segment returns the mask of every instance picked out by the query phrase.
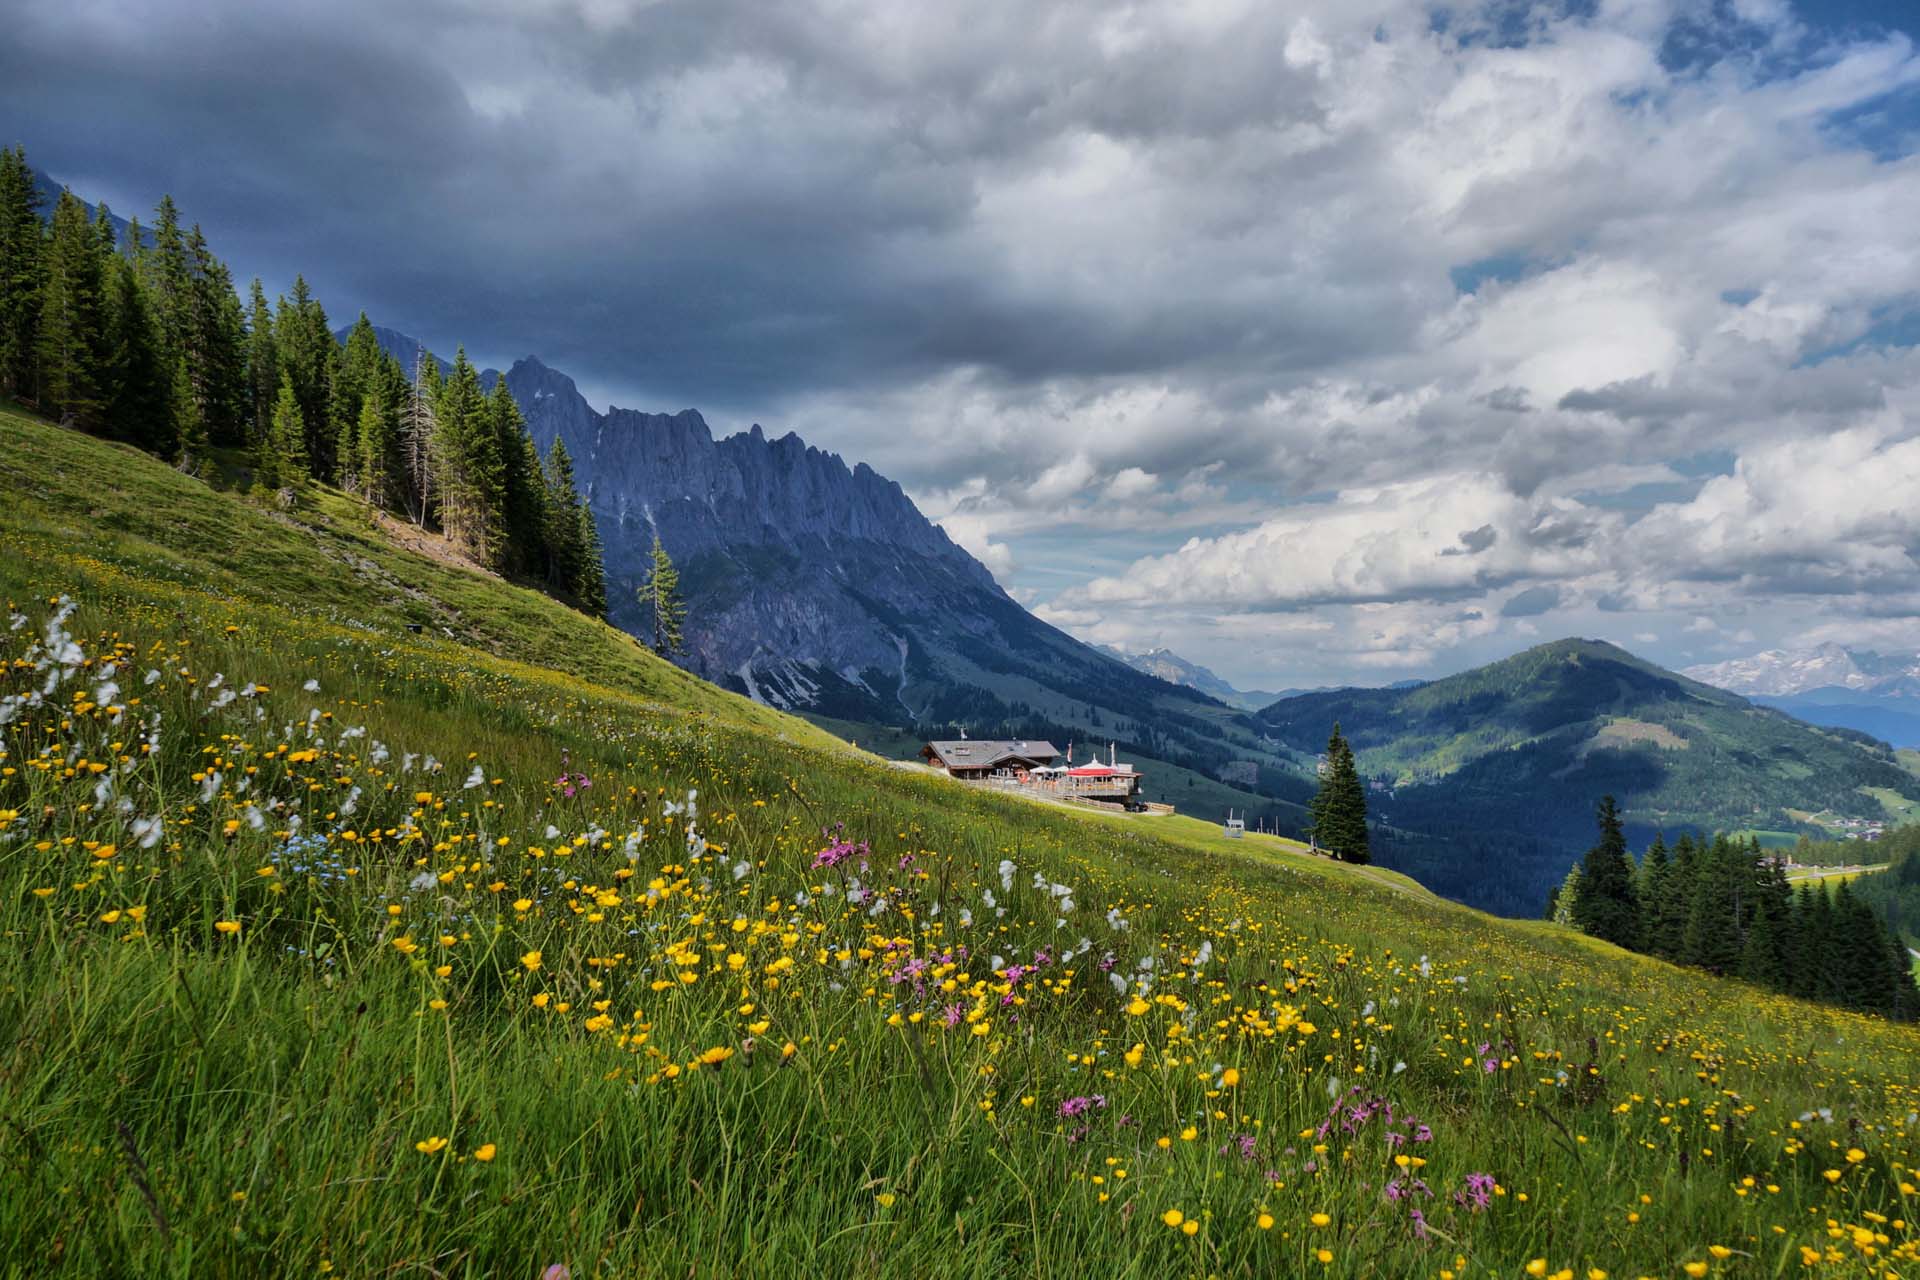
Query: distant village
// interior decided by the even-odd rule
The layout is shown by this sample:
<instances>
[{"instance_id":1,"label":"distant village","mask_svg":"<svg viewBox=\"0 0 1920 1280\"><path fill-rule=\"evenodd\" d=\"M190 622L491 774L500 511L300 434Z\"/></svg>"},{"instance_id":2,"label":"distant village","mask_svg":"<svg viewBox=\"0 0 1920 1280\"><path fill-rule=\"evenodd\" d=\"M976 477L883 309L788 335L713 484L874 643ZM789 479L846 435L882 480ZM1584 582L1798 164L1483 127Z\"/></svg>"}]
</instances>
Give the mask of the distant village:
<instances>
[{"instance_id":1,"label":"distant village","mask_svg":"<svg viewBox=\"0 0 1920 1280\"><path fill-rule=\"evenodd\" d=\"M963 782L1057 801L1146 814L1172 814L1174 806L1145 801L1141 795L1142 775L1131 763L1118 760L1117 747L1109 743L1107 760L1102 761L1095 750L1084 763L1074 764L1072 743L1064 755L1048 741L967 739L928 741L920 753L925 764Z\"/></svg>"}]
</instances>

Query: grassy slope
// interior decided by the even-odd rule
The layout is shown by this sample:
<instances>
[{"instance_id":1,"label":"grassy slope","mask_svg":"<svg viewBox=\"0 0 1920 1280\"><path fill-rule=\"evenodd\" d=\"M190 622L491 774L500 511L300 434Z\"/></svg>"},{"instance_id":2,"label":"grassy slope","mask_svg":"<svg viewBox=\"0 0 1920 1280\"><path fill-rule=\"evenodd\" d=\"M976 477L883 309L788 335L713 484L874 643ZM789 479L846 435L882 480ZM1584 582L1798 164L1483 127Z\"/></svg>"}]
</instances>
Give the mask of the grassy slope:
<instances>
[{"instance_id":1,"label":"grassy slope","mask_svg":"<svg viewBox=\"0 0 1920 1280\"><path fill-rule=\"evenodd\" d=\"M1437 899L1390 872L1356 872L1194 820L1086 815L972 791L856 754L812 728L689 681L611 632L522 591L386 549L325 496L314 529L255 512L129 453L0 414L0 589L33 624L0 636L6 660L22 658L63 591L89 665L0 673L0 697L61 680L47 706L15 714L0 767L0 1024L0 1256L14 1273L527 1275L563 1259L575 1273L964 1274L1516 1274L1523 1263L1673 1275L1688 1260L1728 1275L1799 1269L1803 1245L1843 1272L1911 1248L1919 1033L1686 974L1543 924L1496 921ZM887 904L845 907L846 873L807 870L828 821L873 844L863 883ZM1388 1145L1383 1116L1317 1133L1331 1106L1377 1094L1430 1128L1432 1141ZM1395 1154L1416 1158L1434 1198L1387 1199ZM692 857L675 801L693 787L709 852ZM571 799L548 787L563 753L595 785ZM1482 1171L1499 1180L1484 1212L1453 1197ZM421 609L474 645L406 632ZM168 824L147 850L132 825L152 815ZM121 691L99 688L116 644Z\"/></svg>"}]
</instances>

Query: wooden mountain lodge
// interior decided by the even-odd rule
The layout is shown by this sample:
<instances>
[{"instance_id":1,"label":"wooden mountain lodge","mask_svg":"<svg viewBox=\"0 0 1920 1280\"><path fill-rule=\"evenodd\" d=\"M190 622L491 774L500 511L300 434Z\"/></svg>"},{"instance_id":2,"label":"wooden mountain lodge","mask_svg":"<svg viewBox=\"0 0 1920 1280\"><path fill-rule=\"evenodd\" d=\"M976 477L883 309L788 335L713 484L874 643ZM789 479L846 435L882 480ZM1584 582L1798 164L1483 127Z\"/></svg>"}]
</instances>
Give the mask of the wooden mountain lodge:
<instances>
[{"instance_id":1,"label":"wooden mountain lodge","mask_svg":"<svg viewBox=\"0 0 1920 1280\"><path fill-rule=\"evenodd\" d=\"M1085 764L1073 765L1070 751L1065 759L1050 743L1038 740L963 740L927 742L920 753L927 764L963 781L986 783L1051 798L1139 808L1142 776L1130 763L1117 761L1117 752L1110 747L1109 760L1103 763L1096 756Z\"/></svg>"}]
</instances>

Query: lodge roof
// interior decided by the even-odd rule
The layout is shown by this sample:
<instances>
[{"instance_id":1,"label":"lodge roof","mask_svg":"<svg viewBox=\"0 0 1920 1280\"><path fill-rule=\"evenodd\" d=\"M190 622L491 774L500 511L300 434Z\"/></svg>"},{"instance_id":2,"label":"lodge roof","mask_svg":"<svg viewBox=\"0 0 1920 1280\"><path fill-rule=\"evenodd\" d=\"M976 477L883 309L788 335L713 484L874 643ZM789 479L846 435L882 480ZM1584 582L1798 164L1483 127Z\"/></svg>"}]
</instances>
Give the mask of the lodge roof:
<instances>
[{"instance_id":1,"label":"lodge roof","mask_svg":"<svg viewBox=\"0 0 1920 1280\"><path fill-rule=\"evenodd\" d=\"M1058 758L1060 753L1049 742L1037 740L963 740L929 741L923 752L936 757L949 768L989 768L1014 760L1036 763L1045 763Z\"/></svg>"}]
</instances>

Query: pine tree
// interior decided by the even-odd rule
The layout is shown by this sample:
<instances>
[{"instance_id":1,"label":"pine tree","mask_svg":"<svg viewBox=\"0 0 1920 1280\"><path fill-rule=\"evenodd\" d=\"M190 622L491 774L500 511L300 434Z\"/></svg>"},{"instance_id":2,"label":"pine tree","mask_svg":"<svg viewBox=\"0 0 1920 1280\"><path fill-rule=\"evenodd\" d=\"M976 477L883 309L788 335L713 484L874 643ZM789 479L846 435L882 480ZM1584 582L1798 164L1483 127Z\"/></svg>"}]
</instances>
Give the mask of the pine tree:
<instances>
[{"instance_id":1,"label":"pine tree","mask_svg":"<svg viewBox=\"0 0 1920 1280\"><path fill-rule=\"evenodd\" d=\"M249 321L247 330L246 367L250 438L256 443L264 438L270 428L281 378L274 329L274 316L259 278L255 276L250 285Z\"/></svg>"},{"instance_id":2,"label":"pine tree","mask_svg":"<svg viewBox=\"0 0 1920 1280\"><path fill-rule=\"evenodd\" d=\"M576 540L580 550L579 570L569 589L581 609L596 618L604 618L607 611L607 593L602 548L590 505L584 501L579 505L576 515Z\"/></svg>"},{"instance_id":3,"label":"pine tree","mask_svg":"<svg viewBox=\"0 0 1920 1280\"><path fill-rule=\"evenodd\" d=\"M477 371L460 348L435 408L436 424L435 449L438 466L436 481L440 492L442 528L446 536L482 563L492 564L503 532L504 471L486 400L479 387Z\"/></svg>"},{"instance_id":4,"label":"pine tree","mask_svg":"<svg viewBox=\"0 0 1920 1280\"><path fill-rule=\"evenodd\" d=\"M371 508L384 508L391 500L391 456L394 450L390 418L381 392L377 389L362 397L355 434L356 456L353 469L357 478L359 492Z\"/></svg>"},{"instance_id":5,"label":"pine tree","mask_svg":"<svg viewBox=\"0 0 1920 1280\"><path fill-rule=\"evenodd\" d=\"M538 454L504 377L497 379L488 398L488 416L496 450L501 460L501 521L505 536L495 559L496 566L504 571L538 573L543 569L546 516L546 496Z\"/></svg>"},{"instance_id":6,"label":"pine tree","mask_svg":"<svg viewBox=\"0 0 1920 1280\"><path fill-rule=\"evenodd\" d=\"M1666 875L1662 895L1644 909L1649 918L1649 931L1653 939L1650 949L1652 953L1670 961L1682 962L1685 948L1685 933L1691 910L1693 891L1698 873L1699 849L1691 835L1683 833L1676 842Z\"/></svg>"},{"instance_id":7,"label":"pine tree","mask_svg":"<svg viewBox=\"0 0 1920 1280\"><path fill-rule=\"evenodd\" d=\"M170 399L171 378L162 360L159 334L133 262L117 257L110 267L108 295L108 336L110 398L106 407L106 425L113 434L163 458L175 456L178 440Z\"/></svg>"},{"instance_id":8,"label":"pine tree","mask_svg":"<svg viewBox=\"0 0 1920 1280\"><path fill-rule=\"evenodd\" d=\"M334 448L337 436L332 417L332 383L337 370L339 349L331 334L324 308L313 296L302 274L296 276L291 298L281 297L273 325L282 379L290 383L302 415L305 434L304 446L312 475L328 483L336 479Z\"/></svg>"},{"instance_id":9,"label":"pine tree","mask_svg":"<svg viewBox=\"0 0 1920 1280\"><path fill-rule=\"evenodd\" d=\"M188 240L193 265L191 358L199 362L198 387L213 443L241 447L248 441L247 416L248 401L245 321L229 268L212 254L200 227L196 223Z\"/></svg>"},{"instance_id":10,"label":"pine tree","mask_svg":"<svg viewBox=\"0 0 1920 1280\"><path fill-rule=\"evenodd\" d=\"M582 503L576 487L570 455L562 439L557 434L547 456L544 469L547 492L545 506L547 526L544 542L546 553L545 578L551 588L571 594L582 573L584 554L582 542Z\"/></svg>"},{"instance_id":11,"label":"pine tree","mask_svg":"<svg viewBox=\"0 0 1920 1280\"><path fill-rule=\"evenodd\" d=\"M679 575L656 532L653 542L650 571L638 591L641 606L648 616L652 632L652 649L662 657L685 653L682 630L686 616L686 607L679 592Z\"/></svg>"},{"instance_id":12,"label":"pine tree","mask_svg":"<svg viewBox=\"0 0 1920 1280\"><path fill-rule=\"evenodd\" d=\"M255 460L255 489L267 491L302 488L310 477L309 462L306 452L306 420L290 377L282 380L269 430L256 447Z\"/></svg>"},{"instance_id":13,"label":"pine tree","mask_svg":"<svg viewBox=\"0 0 1920 1280\"><path fill-rule=\"evenodd\" d=\"M402 423L400 444L406 481L405 507L417 526L422 526L437 516L439 495L434 479L437 468L434 443L437 435L435 408L439 395L440 383L437 363L422 346L415 351L411 386Z\"/></svg>"},{"instance_id":14,"label":"pine tree","mask_svg":"<svg viewBox=\"0 0 1920 1280\"><path fill-rule=\"evenodd\" d=\"M1589 850L1582 865L1578 910L1574 919L1584 932L1622 946L1633 947L1640 938L1639 908L1634 893L1634 873L1615 799L1611 795L1603 797L1596 815L1601 839Z\"/></svg>"},{"instance_id":15,"label":"pine tree","mask_svg":"<svg viewBox=\"0 0 1920 1280\"><path fill-rule=\"evenodd\" d=\"M1548 918L1559 924L1577 926L1580 893L1581 867L1578 862L1571 866L1562 884L1552 895L1552 910Z\"/></svg>"},{"instance_id":16,"label":"pine tree","mask_svg":"<svg viewBox=\"0 0 1920 1280\"><path fill-rule=\"evenodd\" d=\"M186 349L191 275L186 243L180 228L177 209L170 195L164 195L156 207L153 248L139 260L144 273L143 281L162 336L162 356L170 368L176 368Z\"/></svg>"},{"instance_id":17,"label":"pine tree","mask_svg":"<svg viewBox=\"0 0 1920 1280\"><path fill-rule=\"evenodd\" d=\"M0 149L0 392L21 397L31 396L34 386L35 348L41 309L40 301L45 251L45 233L40 213L40 198L22 149Z\"/></svg>"},{"instance_id":18,"label":"pine tree","mask_svg":"<svg viewBox=\"0 0 1920 1280\"><path fill-rule=\"evenodd\" d=\"M378 377L383 356L368 316L362 311L349 331L330 391L335 453L338 459L338 483L350 491L359 491L364 482L359 473L362 453L359 443L362 405Z\"/></svg>"},{"instance_id":19,"label":"pine tree","mask_svg":"<svg viewBox=\"0 0 1920 1280\"><path fill-rule=\"evenodd\" d=\"M1662 903L1666 897L1671 861L1663 834L1657 834L1640 862L1635 888L1635 895L1639 910L1639 934L1635 949L1648 954L1658 954L1658 934Z\"/></svg>"},{"instance_id":20,"label":"pine tree","mask_svg":"<svg viewBox=\"0 0 1920 1280\"><path fill-rule=\"evenodd\" d=\"M1778 986L1783 976L1779 951L1780 941L1771 906L1768 902L1762 901L1757 908L1743 944L1738 965L1738 975L1751 982L1771 988Z\"/></svg>"},{"instance_id":21,"label":"pine tree","mask_svg":"<svg viewBox=\"0 0 1920 1280\"><path fill-rule=\"evenodd\" d=\"M1309 811L1315 842L1341 860L1358 864L1370 862L1370 843L1366 820L1365 791L1352 750L1336 721L1331 733L1327 750L1327 767Z\"/></svg>"},{"instance_id":22,"label":"pine tree","mask_svg":"<svg viewBox=\"0 0 1920 1280\"><path fill-rule=\"evenodd\" d=\"M98 241L81 202L65 189L56 203L40 300L40 316L34 351L37 366L39 402L64 421L83 427L100 426L104 408L102 377L107 358Z\"/></svg>"},{"instance_id":23,"label":"pine tree","mask_svg":"<svg viewBox=\"0 0 1920 1280\"><path fill-rule=\"evenodd\" d=\"M192 470L204 456L208 447L207 433L192 386L185 355L176 355L173 361L169 382L170 418L176 441L176 457L182 467Z\"/></svg>"}]
</instances>

